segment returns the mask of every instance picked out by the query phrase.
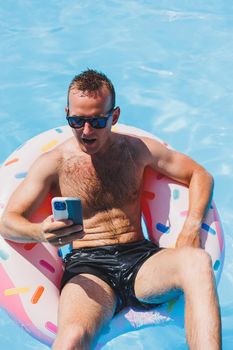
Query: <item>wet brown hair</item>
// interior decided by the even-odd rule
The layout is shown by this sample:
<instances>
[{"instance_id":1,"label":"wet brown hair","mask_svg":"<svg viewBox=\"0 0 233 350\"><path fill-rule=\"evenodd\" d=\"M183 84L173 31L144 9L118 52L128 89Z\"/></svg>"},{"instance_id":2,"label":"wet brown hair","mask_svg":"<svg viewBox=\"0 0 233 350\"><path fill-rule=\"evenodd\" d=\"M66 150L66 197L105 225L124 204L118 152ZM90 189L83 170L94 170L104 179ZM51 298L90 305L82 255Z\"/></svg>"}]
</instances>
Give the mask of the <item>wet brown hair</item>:
<instances>
[{"instance_id":1,"label":"wet brown hair","mask_svg":"<svg viewBox=\"0 0 233 350\"><path fill-rule=\"evenodd\" d=\"M67 106L69 106L69 94L72 89L76 89L81 91L86 92L89 94L94 94L98 91L105 85L108 89L112 97L112 107L116 106L115 105L115 90L113 85L110 79L104 74L95 70L89 69L88 69L77 75L72 79L68 89L67 100Z\"/></svg>"}]
</instances>

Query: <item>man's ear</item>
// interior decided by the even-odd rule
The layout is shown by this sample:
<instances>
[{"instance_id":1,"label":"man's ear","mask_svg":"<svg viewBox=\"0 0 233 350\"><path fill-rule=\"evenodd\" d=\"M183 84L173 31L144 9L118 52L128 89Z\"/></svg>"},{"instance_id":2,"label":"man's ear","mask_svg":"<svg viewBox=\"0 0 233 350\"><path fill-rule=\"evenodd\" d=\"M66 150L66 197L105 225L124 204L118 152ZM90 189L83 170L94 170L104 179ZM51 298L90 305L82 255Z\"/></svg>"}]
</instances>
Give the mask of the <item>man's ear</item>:
<instances>
[{"instance_id":1,"label":"man's ear","mask_svg":"<svg viewBox=\"0 0 233 350\"><path fill-rule=\"evenodd\" d=\"M68 114L69 110L69 109L66 105L65 110L66 114Z\"/></svg>"},{"instance_id":2,"label":"man's ear","mask_svg":"<svg viewBox=\"0 0 233 350\"><path fill-rule=\"evenodd\" d=\"M118 121L120 114L120 107L116 107L113 113L112 124L113 125L115 125Z\"/></svg>"}]
</instances>

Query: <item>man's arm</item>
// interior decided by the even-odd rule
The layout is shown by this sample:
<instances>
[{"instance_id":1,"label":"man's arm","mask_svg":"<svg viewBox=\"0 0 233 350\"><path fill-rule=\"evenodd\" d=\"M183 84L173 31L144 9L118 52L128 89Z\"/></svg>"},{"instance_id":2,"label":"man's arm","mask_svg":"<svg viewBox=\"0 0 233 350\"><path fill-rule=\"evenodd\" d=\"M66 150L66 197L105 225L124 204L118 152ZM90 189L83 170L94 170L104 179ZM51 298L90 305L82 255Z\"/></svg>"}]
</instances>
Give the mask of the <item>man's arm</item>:
<instances>
[{"instance_id":1,"label":"man's arm","mask_svg":"<svg viewBox=\"0 0 233 350\"><path fill-rule=\"evenodd\" d=\"M179 247L189 245L199 247L200 243L199 233L203 219L210 204L212 196L214 183L213 178L203 167L187 156L178 152L168 149L157 141L149 138L142 138L148 149L148 165L157 171L171 178L188 186L189 188L189 203L188 214L181 232L177 240L176 246Z\"/></svg>"},{"instance_id":2,"label":"man's arm","mask_svg":"<svg viewBox=\"0 0 233 350\"><path fill-rule=\"evenodd\" d=\"M70 231L72 223L70 220L66 220L55 222L54 221L52 216L47 217L42 223L33 223L28 220L30 216L41 204L49 192L53 184L56 180L57 174L57 167L56 156L52 153L48 153L39 157L30 170L27 176L12 195L3 214L0 225L0 232L4 238L18 242L51 241L56 244L56 239L58 234L65 236L73 232L75 230Z\"/></svg>"}]
</instances>

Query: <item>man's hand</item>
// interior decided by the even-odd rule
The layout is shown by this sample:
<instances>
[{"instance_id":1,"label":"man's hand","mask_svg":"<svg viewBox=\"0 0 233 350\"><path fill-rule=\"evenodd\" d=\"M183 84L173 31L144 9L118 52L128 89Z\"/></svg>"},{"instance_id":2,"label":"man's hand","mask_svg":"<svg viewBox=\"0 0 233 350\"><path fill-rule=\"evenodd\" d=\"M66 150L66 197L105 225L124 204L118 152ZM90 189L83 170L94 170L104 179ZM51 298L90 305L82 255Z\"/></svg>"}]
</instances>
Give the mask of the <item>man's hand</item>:
<instances>
[{"instance_id":1,"label":"man's hand","mask_svg":"<svg viewBox=\"0 0 233 350\"><path fill-rule=\"evenodd\" d=\"M190 246L198 248L202 245L201 244L200 239L199 232L195 232L191 234L189 232L182 230L178 237L177 241L176 242L176 248L178 248L186 246Z\"/></svg>"},{"instance_id":2,"label":"man's hand","mask_svg":"<svg viewBox=\"0 0 233 350\"><path fill-rule=\"evenodd\" d=\"M73 242L74 240L79 239L83 237L83 227L80 225L73 225L73 224L72 220L63 220L55 221L53 217L53 215L49 215L41 224L41 236L45 238L44 239L50 243L55 246L62 246Z\"/></svg>"},{"instance_id":3,"label":"man's hand","mask_svg":"<svg viewBox=\"0 0 233 350\"><path fill-rule=\"evenodd\" d=\"M176 248L178 248L186 246L190 246L198 248L201 247L200 233L201 225L201 221L199 220L188 217L185 222L176 242Z\"/></svg>"}]
</instances>

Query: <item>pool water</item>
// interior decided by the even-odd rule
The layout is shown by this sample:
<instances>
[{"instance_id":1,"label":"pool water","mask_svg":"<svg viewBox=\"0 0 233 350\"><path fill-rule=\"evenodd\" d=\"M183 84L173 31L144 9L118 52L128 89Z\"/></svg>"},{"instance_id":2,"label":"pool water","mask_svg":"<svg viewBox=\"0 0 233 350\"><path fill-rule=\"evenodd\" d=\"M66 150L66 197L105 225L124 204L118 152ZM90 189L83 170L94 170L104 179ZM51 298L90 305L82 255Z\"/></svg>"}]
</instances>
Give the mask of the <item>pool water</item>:
<instances>
[{"instance_id":1,"label":"pool water","mask_svg":"<svg viewBox=\"0 0 233 350\"><path fill-rule=\"evenodd\" d=\"M233 85L232 72L233 50L233 4L231 0L214 1L208 0L173 1L133 0L89 0L81 1L49 0L41 2L34 0L8 0L0 3L0 57L1 67L0 82L1 162L19 145L40 132L65 123L64 109L66 101L66 89L73 76L88 67L103 71L111 78L115 85L117 93L117 103L122 108L121 123L133 125L151 132L169 143L176 149L189 155L206 167L215 176L215 201L219 210L225 233L226 253L225 264L218 290L221 308L223 331L223 350L233 349L233 235L232 231L233 213L232 207L233 199ZM103 349L163 349L187 349L184 330L173 325L146 328L117 337L103 347ZM43 345L33 339L20 328L1 309L0 314L0 349L48 349Z\"/></svg>"}]
</instances>

